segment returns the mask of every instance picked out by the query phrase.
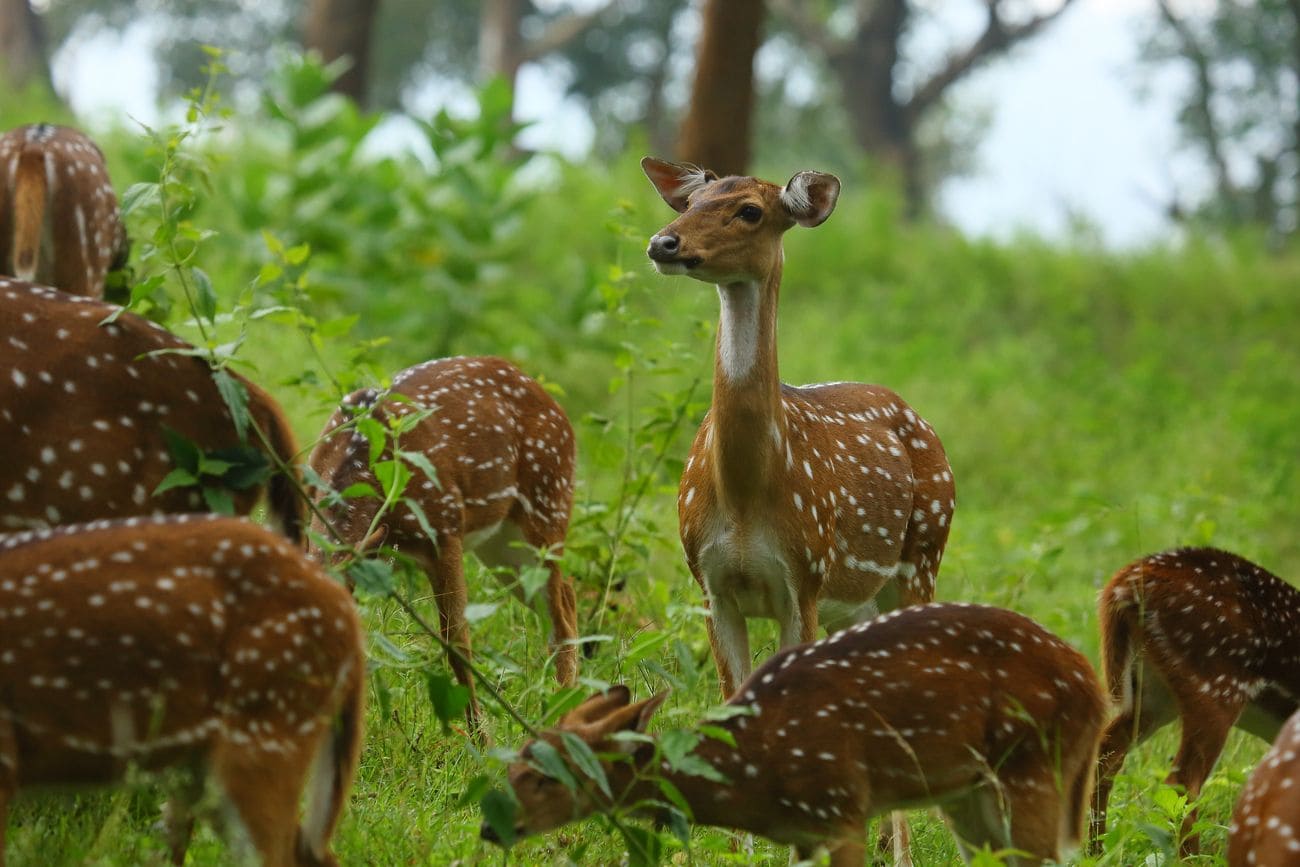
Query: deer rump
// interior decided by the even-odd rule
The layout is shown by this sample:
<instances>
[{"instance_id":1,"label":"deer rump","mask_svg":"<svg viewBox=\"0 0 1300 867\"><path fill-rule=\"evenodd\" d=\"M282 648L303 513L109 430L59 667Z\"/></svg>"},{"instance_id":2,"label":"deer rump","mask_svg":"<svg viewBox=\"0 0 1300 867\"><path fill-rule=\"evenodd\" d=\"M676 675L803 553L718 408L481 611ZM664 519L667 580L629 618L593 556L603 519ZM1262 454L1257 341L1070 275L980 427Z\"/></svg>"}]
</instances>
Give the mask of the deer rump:
<instances>
[{"instance_id":1,"label":"deer rump","mask_svg":"<svg viewBox=\"0 0 1300 867\"><path fill-rule=\"evenodd\" d=\"M194 347L159 326L108 303L78 297L33 284L0 278L0 376L0 439L8 448L7 460L0 465L0 530L33 528L136 515L205 511L207 506L195 486L179 487L154 494L175 466L166 431L173 431L207 452L241 447L240 437L209 365L202 359L184 354ZM297 451L293 434L273 398L233 371L230 376L247 391L250 422L265 435L269 449L253 429L248 431L247 444L291 466ZM287 537L300 540L303 508L293 479L275 471L266 485L270 512ZM247 514L257 501L260 487L229 491L236 511Z\"/></svg>"}]
</instances>

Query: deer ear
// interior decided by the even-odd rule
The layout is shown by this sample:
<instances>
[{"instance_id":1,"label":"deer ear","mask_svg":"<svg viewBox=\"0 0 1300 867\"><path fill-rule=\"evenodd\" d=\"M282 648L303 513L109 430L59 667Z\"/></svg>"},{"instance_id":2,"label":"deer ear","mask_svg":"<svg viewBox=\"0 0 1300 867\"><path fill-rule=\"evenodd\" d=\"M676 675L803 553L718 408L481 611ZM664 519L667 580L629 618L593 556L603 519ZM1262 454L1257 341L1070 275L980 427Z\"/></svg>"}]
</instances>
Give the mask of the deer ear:
<instances>
[{"instance_id":1,"label":"deer ear","mask_svg":"<svg viewBox=\"0 0 1300 867\"><path fill-rule=\"evenodd\" d=\"M687 209L690 195L717 179L717 175L711 171L694 166L674 163L656 159L651 157L644 157L640 163L644 172L666 203L676 211L680 213Z\"/></svg>"},{"instance_id":2,"label":"deer ear","mask_svg":"<svg viewBox=\"0 0 1300 867\"><path fill-rule=\"evenodd\" d=\"M670 695L671 690L665 690L632 706L627 710L635 712L632 730L642 733L646 730L649 720L658 708Z\"/></svg>"},{"instance_id":3,"label":"deer ear","mask_svg":"<svg viewBox=\"0 0 1300 867\"><path fill-rule=\"evenodd\" d=\"M791 218L800 225L811 228L819 225L827 219L833 211L840 191L840 181L835 175L805 170L793 176L780 193L780 201Z\"/></svg>"},{"instance_id":4,"label":"deer ear","mask_svg":"<svg viewBox=\"0 0 1300 867\"><path fill-rule=\"evenodd\" d=\"M630 689L623 685L611 685L607 691L595 693L564 715L561 721L562 725L582 724L592 722L628 705L631 699Z\"/></svg>"}]
</instances>

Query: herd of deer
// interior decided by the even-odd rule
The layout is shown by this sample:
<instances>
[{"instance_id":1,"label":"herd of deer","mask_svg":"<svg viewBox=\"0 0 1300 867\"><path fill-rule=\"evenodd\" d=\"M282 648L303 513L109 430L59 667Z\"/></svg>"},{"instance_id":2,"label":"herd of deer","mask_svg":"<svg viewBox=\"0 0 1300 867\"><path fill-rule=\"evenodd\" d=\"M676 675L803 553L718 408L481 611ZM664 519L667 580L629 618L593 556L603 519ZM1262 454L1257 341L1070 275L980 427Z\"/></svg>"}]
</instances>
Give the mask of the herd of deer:
<instances>
[{"instance_id":1,"label":"herd of deer","mask_svg":"<svg viewBox=\"0 0 1300 867\"><path fill-rule=\"evenodd\" d=\"M209 784L223 800L225 825L266 864L336 864L328 846L360 757L365 656L355 604L326 566L385 545L402 550L428 572L456 677L472 691L462 556L471 549L490 566L544 565L556 678L572 685L578 669L575 593L554 559L566 536L573 496L574 434L561 407L533 380L500 358L441 358L397 373L388 391L362 390L345 399L306 462L325 486L304 497L294 436L271 396L244 377L251 431L242 437L208 363L167 330L99 299L107 272L125 259L126 240L100 151L78 131L40 124L0 136L0 274L0 361L0 585L0 861L7 805L21 787L119 781L129 767L187 769L163 816L172 859L182 862L197 800ZM931 602L955 504L952 472L933 428L888 388L841 382L792 388L777 376L777 310L785 230L820 225L834 210L840 183L832 175L802 171L782 186L646 158L642 169L678 217L651 238L648 254L658 271L716 284L721 306L712 403L688 456L677 500L685 559L709 606L708 631L724 697L735 710L695 751L717 774L684 774L656 761L653 741L618 736L643 731L664 694L635 702L620 685L593 696L540 736L564 755L565 737L577 736L602 757L613 800L584 785L573 790L545 772L528 743L510 769L520 835L542 832L611 806L656 797L658 778L674 784L697 822L743 829L795 847L802 857L824 846L833 865L863 864L870 817L930 803L944 813L964 855L985 846L1013 850L1011 864L1058 860L1082 839L1091 807L1093 846L1101 843L1110 788L1130 746L1177 719L1183 735L1169 780L1196 798L1234 725L1277 743L1248 782L1229 831L1229 864L1300 865L1300 592L1247 560L1215 549L1182 549L1147 557L1122 568L1101 591L1100 618L1108 702L1087 659L1030 619L1000 608ZM209 452L251 444L274 468L264 492L275 529L209 515L196 488L160 486L173 470L176 435ZM378 499L335 494L378 482L362 417L402 428L400 451L412 455L414 503L380 515ZM752 673L746 618L777 620L782 649ZM893 812L894 858L909 864L906 822ZM252 510L258 490L233 492L237 512ZM1185 853L1198 848L1191 814L1180 836ZM479 732L479 704L470 700L469 726Z\"/></svg>"}]
</instances>

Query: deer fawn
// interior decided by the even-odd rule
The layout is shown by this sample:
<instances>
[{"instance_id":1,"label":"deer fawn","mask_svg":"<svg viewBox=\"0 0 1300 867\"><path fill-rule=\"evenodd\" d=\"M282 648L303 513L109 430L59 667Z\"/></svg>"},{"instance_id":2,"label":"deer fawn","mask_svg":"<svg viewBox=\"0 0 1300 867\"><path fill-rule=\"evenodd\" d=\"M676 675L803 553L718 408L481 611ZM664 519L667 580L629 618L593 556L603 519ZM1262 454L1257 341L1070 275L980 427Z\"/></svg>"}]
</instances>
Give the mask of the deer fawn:
<instances>
[{"instance_id":1,"label":"deer fawn","mask_svg":"<svg viewBox=\"0 0 1300 867\"><path fill-rule=\"evenodd\" d=\"M0 277L0 439L8 448L0 469L0 530L33 528L105 518L205 510L195 488L174 488L155 496L154 490L174 468L165 433L170 428L208 451L238 446L240 438L208 364L199 358L168 353L193 347L161 327L106 303ZM292 431L273 399L250 382L234 376L248 392L250 417L270 442L267 448L250 432L250 443L292 465L297 449ZM290 539L300 539L303 504L292 479L276 471L266 485L271 512ZM255 505L258 490L232 491L235 509L245 513ZM117 320L104 324L107 317L119 313Z\"/></svg>"},{"instance_id":2,"label":"deer fawn","mask_svg":"<svg viewBox=\"0 0 1300 867\"><path fill-rule=\"evenodd\" d=\"M0 861L3 857L4 813L20 787L118 782L128 766L195 770L193 782L168 805L168 837L176 863L182 862L192 822L189 813L208 779L265 865L336 864L328 843L347 797L360 750L365 656L355 608L348 592L283 539L241 519L182 516L96 523L0 537L0 764ZM305 820L299 825L299 799L314 768Z\"/></svg>"},{"instance_id":3,"label":"deer fawn","mask_svg":"<svg viewBox=\"0 0 1300 867\"><path fill-rule=\"evenodd\" d=\"M942 445L930 426L891 390L852 382L796 387L780 383L777 362L777 306L783 261L782 236L792 225L819 226L832 212L840 189L837 178L817 172L798 173L783 187L750 177L716 177L712 172L647 158L641 166L664 200L682 215L651 238L647 254L660 272L716 283L721 303L712 406L693 444L680 485L679 524L689 568L705 592L710 608L709 631L725 699L751 669L746 617L777 619L782 647L815 639L820 618L831 631L874 616L877 610L930 601L954 506L952 476Z\"/></svg>"},{"instance_id":4,"label":"deer fawn","mask_svg":"<svg viewBox=\"0 0 1300 867\"><path fill-rule=\"evenodd\" d=\"M599 755L623 757L603 762L615 803L596 802L595 786L573 793L542 771L527 744L508 775L519 806L517 834L539 833L614 806L661 800L658 779L668 779L682 794L696 822L746 830L796 847L802 858L822 844L830 850L832 865L863 864L866 823L872 816L901 807L933 803L944 812L964 853L987 844L1021 850L1029 864L1062 857L1063 847L1077 845L1084 827L1106 703L1088 660L1031 620L1010 611L975 605L933 604L899 610L809 644L783 650L762 665L727 704L741 712L720 723L735 743L704 735L693 754L728 780L720 783L702 775L648 767L657 752L653 744L613 738L619 731L641 732L665 693L632 705L624 686L586 700L541 737L565 755L561 733L576 735Z\"/></svg>"},{"instance_id":5,"label":"deer fawn","mask_svg":"<svg viewBox=\"0 0 1300 867\"><path fill-rule=\"evenodd\" d=\"M1249 779L1238 802L1229 830L1228 867L1277 867L1300 864L1300 712L1296 712L1284 726L1273 745Z\"/></svg>"},{"instance_id":6,"label":"deer fawn","mask_svg":"<svg viewBox=\"0 0 1300 867\"><path fill-rule=\"evenodd\" d=\"M1260 567L1234 554L1208 548L1188 548L1152 555L1125 566L1106 584L1099 598L1104 674L1120 713L1107 728L1102 741L1093 830L1093 848L1099 851L1111 786L1130 748L1177 719L1183 725L1180 744L1167 782L1184 787L1189 799L1196 799L1219 756L1233 725L1271 741L1286 718L1296 711L1300 697L1300 591ZM1183 826L1183 854L1195 853L1199 842L1191 830L1196 815L1193 808Z\"/></svg>"},{"instance_id":7,"label":"deer fawn","mask_svg":"<svg viewBox=\"0 0 1300 867\"><path fill-rule=\"evenodd\" d=\"M23 280L50 285L72 294L101 298L107 273L125 264L129 244L118 214L118 206L101 151L87 136L73 129L47 124L37 124L14 129L0 136L0 271Z\"/></svg>"},{"instance_id":8,"label":"deer fawn","mask_svg":"<svg viewBox=\"0 0 1300 867\"><path fill-rule=\"evenodd\" d=\"M385 422L412 413L429 413L399 438L398 449L423 456L437 475L432 479L417 467L408 489L437 537L429 539L412 510L400 503L373 533L380 500L369 496L322 508L340 542L359 550L374 546L381 538L419 563L429 578L439 610L442 636L468 659L471 646L465 614L467 596L462 555L473 550L487 566L517 574L520 568L537 562L538 550L549 552L542 564L549 573L546 592L557 678L561 684L573 684L577 674L575 594L555 559L566 537L572 504L575 445L572 428L562 409L538 383L507 362L494 357L458 357L431 361L402 371L394 378L391 392L406 399L395 401L370 388L353 393L330 419L308 463L334 492L362 483L381 490L369 463L369 441L347 422L364 411ZM472 729L478 731L479 712L470 671L461 659L449 659L457 679L471 691L467 717ZM328 538L328 531L317 519L312 530L317 537ZM512 579L511 587L522 600L523 588ZM383 456L392 460L391 446ZM313 553L321 552L313 538Z\"/></svg>"}]
</instances>

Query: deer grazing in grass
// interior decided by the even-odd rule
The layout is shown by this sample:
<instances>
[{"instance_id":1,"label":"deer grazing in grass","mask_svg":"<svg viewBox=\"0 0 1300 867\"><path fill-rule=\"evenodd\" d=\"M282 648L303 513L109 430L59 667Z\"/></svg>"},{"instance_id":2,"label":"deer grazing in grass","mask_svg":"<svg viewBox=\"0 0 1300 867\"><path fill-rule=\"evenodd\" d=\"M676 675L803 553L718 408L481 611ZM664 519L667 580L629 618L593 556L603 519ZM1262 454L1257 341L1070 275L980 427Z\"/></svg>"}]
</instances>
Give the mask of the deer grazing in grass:
<instances>
[{"instance_id":1,"label":"deer grazing in grass","mask_svg":"<svg viewBox=\"0 0 1300 867\"><path fill-rule=\"evenodd\" d=\"M1293 714L1244 787L1230 824L1227 859L1229 867L1277 867L1300 864L1300 712Z\"/></svg>"},{"instance_id":2,"label":"deer grazing in grass","mask_svg":"<svg viewBox=\"0 0 1300 867\"><path fill-rule=\"evenodd\" d=\"M642 732L664 694L633 704L624 686L593 696L540 736L565 757L563 734L575 735L600 756L614 801L605 801L594 784L571 791L534 760L534 742L525 746L508 774L518 805L516 835L538 834L601 810L663 802L658 780L666 779L679 790L697 823L740 829L795 846L801 858L825 845L835 867L864 864L866 825L870 817L901 807L935 803L946 816L964 856L985 845L1020 850L1008 863L1032 864L1061 859L1066 848L1077 845L1084 830L1106 701L1088 660L1034 622L1013 612L984 606L935 604L901 609L809 644L785 649L761 665L727 704L741 712L719 724L735 743L704 735L693 753L727 781L655 766L655 744L615 738L620 731ZM567 758L575 778L585 779L577 764ZM495 840L495 831L485 825L484 837Z\"/></svg>"},{"instance_id":3,"label":"deer grazing in grass","mask_svg":"<svg viewBox=\"0 0 1300 867\"><path fill-rule=\"evenodd\" d=\"M168 805L165 825L174 861L182 864L198 798L209 783L222 801L224 816L265 865L335 865L328 846L357 766L361 737L365 653L354 604L347 591L284 539L241 519L193 515L96 523L0 536L0 862L6 812L19 788L120 782L129 767L191 771ZM299 799L307 790L306 816L299 822Z\"/></svg>"},{"instance_id":4,"label":"deer grazing in grass","mask_svg":"<svg viewBox=\"0 0 1300 867\"><path fill-rule=\"evenodd\" d=\"M815 639L820 621L831 632L896 606L930 602L954 507L952 474L941 443L928 424L891 390L852 382L796 387L780 383L777 362L777 304L783 263L782 236L792 225L818 226L832 213L839 191L838 179L815 171L796 174L784 187L749 177L718 178L708 171L646 158L641 166L662 197L680 216L652 237L647 254L660 272L716 283L721 304L712 405L691 448L678 494L680 532L690 570L706 594L710 608L709 630L724 695L729 698L751 669L746 617L777 619L782 647Z\"/></svg>"},{"instance_id":5,"label":"deer grazing in grass","mask_svg":"<svg viewBox=\"0 0 1300 867\"><path fill-rule=\"evenodd\" d=\"M402 501L390 514L375 520L382 501L377 497L358 497L331 504L327 495L318 506L342 544L358 551L383 543L414 559L427 574L435 596L443 638L468 660L471 644L465 614L468 595L463 569L463 555L473 550L488 568L506 570L512 590L523 600L518 570L540 561L548 573L545 590L557 680L568 686L577 676L575 593L556 561L566 536L572 507L575 440L568 418L553 398L535 381L504 360L491 357L458 357L430 361L400 372L393 380L390 396L368 388L351 394L328 422L308 464L334 493L362 483L382 491L370 462L370 443L349 420L365 413L388 424L414 412L425 415L397 439L398 451L421 456L436 476L413 464L408 496L421 510L436 538L429 538L416 513ZM449 659L458 681L471 691L466 717L476 733L480 715L470 671L459 657ZM313 526L312 553L321 557L320 540L331 541L331 534L318 517ZM393 460L391 442L382 453L382 460Z\"/></svg>"},{"instance_id":6,"label":"deer grazing in grass","mask_svg":"<svg viewBox=\"0 0 1300 867\"><path fill-rule=\"evenodd\" d=\"M129 247L102 152L87 136L73 129L47 124L37 124L17 128L0 136L0 272L27 281L50 285L69 293L102 298L107 272L124 265Z\"/></svg>"},{"instance_id":7,"label":"deer grazing in grass","mask_svg":"<svg viewBox=\"0 0 1300 867\"><path fill-rule=\"evenodd\" d=\"M203 511L207 508L194 486L153 493L175 467L166 434L170 429L210 452L240 446L240 437L206 360L173 353L193 348L167 330L114 305L0 277L0 440L7 449L0 467L0 530L26 529L136 515ZM292 467L297 449L292 431L273 399L253 383L231 374L248 393L250 418L266 437L269 447L250 431L248 444ZM303 504L293 479L274 471L266 485L270 514L292 540L300 540ZM230 492L237 512L249 512L258 500L258 486Z\"/></svg>"},{"instance_id":8,"label":"deer grazing in grass","mask_svg":"<svg viewBox=\"0 0 1300 867\"><path fill-rule=\"evenodd\" d=\"M1191 548L1164 552L1135 561L1118 571L1101 591L1099 607L1104 674L1119 714L1107 727L1102 741L1092 834L1094 851L1100 850L1111 788L1130 748L1174 720L1181 722L1181 741L1167 782L1184 788L1190 801L1198 797L1234 725L1271 742L1286 719L1300 707L1300 591L1258 566L1234 554L1209 548ZM1186 855L1198 851L1194 807L1183 824L1181 850Z\"/></svg>"}]
</instances>

